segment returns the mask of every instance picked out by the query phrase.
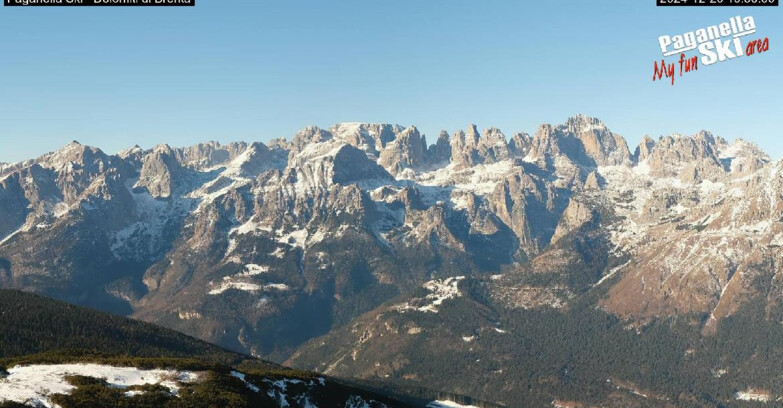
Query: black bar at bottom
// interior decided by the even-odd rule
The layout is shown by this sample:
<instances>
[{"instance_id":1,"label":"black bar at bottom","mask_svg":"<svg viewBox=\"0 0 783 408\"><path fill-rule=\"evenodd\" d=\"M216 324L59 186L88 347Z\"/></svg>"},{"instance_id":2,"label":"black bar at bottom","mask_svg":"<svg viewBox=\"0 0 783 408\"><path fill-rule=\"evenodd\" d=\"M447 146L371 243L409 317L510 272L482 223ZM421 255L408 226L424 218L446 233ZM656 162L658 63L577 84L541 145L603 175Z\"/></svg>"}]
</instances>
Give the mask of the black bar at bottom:
<instances>
[{"instance_id":1,"label":"black bar at bottom","mask_svg":"<svg viewBox=\"0 0 783 408\"><path fill-rule=\"evenodd\" d=\"M738 6L736 7L747 6L755 7L764 6L778 6L780 1L781 0L655 0L657 6Z\"/></svg>"},{"instance_id":2,"label":"black bar at bottom","mask_svg":"<svg viewBox=\"0 0 783 408\"><path fill-rule=\"evenodd\" d=\"M118 6L122 7L135 6L195 6L195 0L3 0L4 6L35 7L61 7L84 6Z\"/></svg>"}]
</instances>

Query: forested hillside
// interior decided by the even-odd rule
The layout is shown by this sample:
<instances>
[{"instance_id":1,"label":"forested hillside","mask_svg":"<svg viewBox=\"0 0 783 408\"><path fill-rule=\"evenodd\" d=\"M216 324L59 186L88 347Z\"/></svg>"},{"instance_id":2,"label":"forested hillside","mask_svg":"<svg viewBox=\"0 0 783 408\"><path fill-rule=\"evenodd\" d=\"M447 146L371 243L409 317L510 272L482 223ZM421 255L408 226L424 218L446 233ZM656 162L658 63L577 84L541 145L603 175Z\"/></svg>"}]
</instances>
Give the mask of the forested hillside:
<instances>
[{"instance_id":1,"label":"forested hillside","mask_svg":"<svg viewBox=\"0 0 783 408\"><path fill-rule=\"evenodd\" d=\"M36 295L12 290L0 290L0 408L58 405L63 408L119 407L132 408L235 408L268 407L411 407L424 406L427 400L400 396L393 398L311 373L286 368L251 357L232 352L174 331L146 323L68 304Z\"/></svg>"},{"instance_id":2,"label":"forested hillside","mask_svg":"<svg viewBox=\"0 0 783 408\"><path fill-rule=\"evenodd\" d=\"M5 359L18 356L68 349L71 354L78 350L82 353L94 353L140 357L168 357L191 358L227 364L237 364L249 357L234 353L195 338L151 324L65 303L36 295L13 290L0 290L0 356Z\"/></svg>"}]
</instances>

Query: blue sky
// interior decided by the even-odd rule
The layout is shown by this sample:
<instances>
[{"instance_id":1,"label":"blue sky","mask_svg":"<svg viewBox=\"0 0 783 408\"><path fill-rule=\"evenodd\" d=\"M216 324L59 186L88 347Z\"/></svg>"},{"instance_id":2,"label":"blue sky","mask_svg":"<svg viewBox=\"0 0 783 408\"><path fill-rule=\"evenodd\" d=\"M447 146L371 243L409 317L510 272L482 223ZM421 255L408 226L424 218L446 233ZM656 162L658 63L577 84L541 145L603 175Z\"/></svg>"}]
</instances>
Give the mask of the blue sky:
<instances>
[{"instance_id":1,"label":"blue sky","mask_svg":"<svg viewBox=\"0 0 783 408\"><path fill-rule=\"evenodd\" d=\"M204 141L263 140L291 136L300 128L313 124L324 127L340 121L384 122L418 126L432 142L442 128L451 132L475 122L480 128L496 126L509 135L517 131L534 132L541 123L561 123L572 114L583 113L601 118L612 130L626 137L633 149L643 134L693 133L704 128L729 139L744 138L758 143L775 158L783 156L782 56L778 41L783 41L783 17L779 8L723 7L658 8L652 0L598 0L588 1L406 0L384 1L348 0L198 0L195 8L0 8L0 161L16 161L51 151L74 139L113 153L136 143L147 148L161 142L179 146ZM699 71L676 79L675 86L652 81L653 62L661 58L656 38L720 23L737 14L755 16L759 36L770 37L769 53L700 67Z\"/></svg>"}]
</instances>

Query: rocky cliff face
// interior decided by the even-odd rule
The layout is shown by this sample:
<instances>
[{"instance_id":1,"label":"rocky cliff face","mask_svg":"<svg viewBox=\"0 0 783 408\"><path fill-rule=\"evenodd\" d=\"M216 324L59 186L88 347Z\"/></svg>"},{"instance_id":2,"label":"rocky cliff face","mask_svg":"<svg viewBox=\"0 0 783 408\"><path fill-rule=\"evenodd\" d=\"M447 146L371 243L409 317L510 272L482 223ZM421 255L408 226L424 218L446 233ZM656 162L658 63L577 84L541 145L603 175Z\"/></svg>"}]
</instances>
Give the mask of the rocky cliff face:
<instances>
[{"instance_id":1,"label":"rocky cliff face","mask_svg":"<svg viewBox=\"0 0 783 408\"><path fill-rule=\"evenodd\" d=\"M381 153L378 162L383 167L392 173L396 174L405 169L419 169L423 166L428 163L426 138L422 136L415 127L410 127L399 134L396 139L388 144Z\"/></svg>"},{"instance_id":2,"label":"rocky cliff face","mask_svg":"<svg viewBox=\"0 0 783 408\"><path fill-rule=\"evenodd\" d=\"M531 148L528 158L550 168L554 166L558 158L564 158L573 163L585 167L591 167L615 165L631 165L631 157L625 140L621 137L612 133L603 123L596 119L583 116L576 116L568 120L566 124L555 127L550 125L544 125L539 128L531 143Z\"/></svg>"},{"instance_id":3,"label":"rocky cliff face","mask_svg":"<svg viewBox=\"0 0 783 408\"><path fill-rule=\"evenodd\" d=\"M73 142L56 152L26 162L0 166L0 285L32 290L154 321L236 349L284 361L304 342L345 325L396 297L405 296L428 282L458 276L499 276L492 286L508 308L564 308L596 286L610 289L595 305L638 326L660 316L689 315L707 330L751 299L763 298L771 306L782 301L773 289L763 293L752 284L757 279L779 280L780 261L777 247L783 243L782 166L747 141L727 142L708 133L643 140L632 155L624 139L593 118L577 116L560 125L542 125L533 136L518 132L509 139L497 128L480 131L473 125L450 136L444 131L430 147L417 128L378 124L338 124L327 130L311 127L299 131L290 142L202 144L187 148L160 146L147 150L135 147L113 156Z\"/></svg>"}]
</instances>

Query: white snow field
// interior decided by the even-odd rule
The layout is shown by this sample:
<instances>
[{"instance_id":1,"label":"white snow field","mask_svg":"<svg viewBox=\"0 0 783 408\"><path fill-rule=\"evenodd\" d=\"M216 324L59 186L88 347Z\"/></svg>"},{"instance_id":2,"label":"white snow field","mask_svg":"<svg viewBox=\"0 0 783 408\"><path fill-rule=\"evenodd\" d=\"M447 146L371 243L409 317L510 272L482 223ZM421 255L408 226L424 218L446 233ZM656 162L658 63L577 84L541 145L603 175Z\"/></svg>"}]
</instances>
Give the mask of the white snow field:
<instances>
[{"instance_id":1,"label":"white snow field","mask_svg":"<svg viewBox=\"0 0 783 408\"><path fill-rule=\"evenodd\" d=\"M179 389L179 384L197 381L200 377L200 373L186 371L163 369L144 370L133 367L118 367L96 364L61 364L57 365L40 365L16 366L8 370L9 375L4 378L0 376L0 402L7 401L12 401L50 408L58 407L49 400L53 394L69 394L75 387L66 382L65 377L71 375L78 375L104 379L111 387L124 388L135 385L154 384L159 384L169 389L172 394L176 395Z\"/></svg>"},{"instance_id":2,"label":"white snow field","mask_svg":"<svg viewBox=\"0 0 783 408\"><path fill-rule=\"evenodd\" d=\"M462 405L452 401L446 400L437 400L439 401L434 401L428 404L426 408L479 408L472 405Z\"/></svg>"}]
</instances>

